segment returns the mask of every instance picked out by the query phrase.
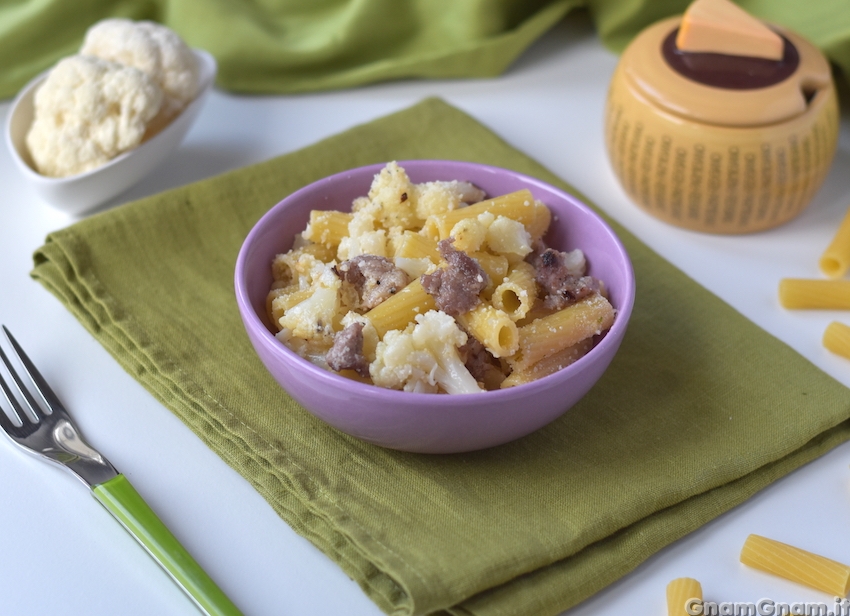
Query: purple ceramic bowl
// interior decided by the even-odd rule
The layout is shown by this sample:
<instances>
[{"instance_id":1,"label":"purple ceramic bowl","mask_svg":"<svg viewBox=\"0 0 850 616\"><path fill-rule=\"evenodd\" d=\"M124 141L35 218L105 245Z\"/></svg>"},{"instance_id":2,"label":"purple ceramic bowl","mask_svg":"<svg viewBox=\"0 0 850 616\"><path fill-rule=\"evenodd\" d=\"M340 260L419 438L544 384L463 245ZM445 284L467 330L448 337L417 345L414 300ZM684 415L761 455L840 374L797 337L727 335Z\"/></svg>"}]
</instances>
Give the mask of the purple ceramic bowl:
<instances>
[{"instance_id":1,"label":"purple ceramic bowl","mask_svg":"<svg viewBox=\"0 0 850 616\"><path fill-rule=\"evenodd\" d=\"M428 453L451 453L482 449L515 440L545 426L567 411L590 390L610 364L625 334L634 301L635 283L630 259L618 238L603 220L575 197L536 179L510 170L466 162L421 160L399 162L414 183L438 180L462 180L472 182L494 197L528 187L535 197L548 205L553 213L552 225L545 239L550 246L563 250L581 248L586 254L590 274L604 281L617 313L613 327L585 357L556 373L534 382L503 390L463 395L423 394L389 390L356 382L316 367L290 350L275 338L266 313L266 297L272 281L270 265L274 256L289 249L294 235L304 229L312 209L350 210L353 199L367 194L373 178L385 165L378 164L343 172L318 181L295 192L269 210L249 233L238 255L235 274L236 300L248 335L262 362L282 387L311 413L343 432L373 444L406 451Z\"/></svg>"}]
</instances>

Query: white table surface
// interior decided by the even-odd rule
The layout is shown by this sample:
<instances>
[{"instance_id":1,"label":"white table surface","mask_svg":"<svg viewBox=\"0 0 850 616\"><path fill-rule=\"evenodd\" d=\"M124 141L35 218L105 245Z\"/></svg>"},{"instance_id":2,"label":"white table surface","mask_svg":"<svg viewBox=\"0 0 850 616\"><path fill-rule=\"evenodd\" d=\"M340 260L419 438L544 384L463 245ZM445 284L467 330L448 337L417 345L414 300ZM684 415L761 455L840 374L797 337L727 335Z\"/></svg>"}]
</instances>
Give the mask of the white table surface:
<instances>
[{"instance_id":1,"label":"white table surface","mask_svg":"<svg viewBox=\"0 0 850 616\"><path fill-rule=\"evenodd\" d=\"M850 387L850 361L832 355L821 346L822 331L831 320L850 322L850 314L784 311L777 302L777 282L784 277L818 277L817 260L850 204L850 119L844 109L838 153L825 185L801 217L778 229L748 237L719 237L685 232L650 218L629 201L613 176L603 146L602 112L607 85L618 58L603 48L585 17L575 16L562 23L526 52L505 75L492 79L445 81L402 81L342 91L294 96L252 97L215 91L182 146L160 169L113 203L141 197L298 149L351 126L384 116L435 94L468 113L576 187L663 256L836 379ZM49 233L76 220L44 204L18 174L5 147L0 152L0 320L13 331L77 419L84 433L131 481L164 522L246 615L376 615L382 613L330 559L293 532L246 482L126 373L57 300L29 276L32 253ZM70 474L22 454L3 438L0 442L0 613L13 615L84 614L91 616L194 615L194 607L154 562ZM701 580L707 600L719 602L833 602L830 596L747 569L737 561L744 538L752 531L850 563L850 444L846 444L779 481L740 506L657 554L629 575L569 612L570 616L665 613L665 587L671 579L687 575ZM0 102L0 119L4 124L11 104Z\"/></svg>"}]
</instances>

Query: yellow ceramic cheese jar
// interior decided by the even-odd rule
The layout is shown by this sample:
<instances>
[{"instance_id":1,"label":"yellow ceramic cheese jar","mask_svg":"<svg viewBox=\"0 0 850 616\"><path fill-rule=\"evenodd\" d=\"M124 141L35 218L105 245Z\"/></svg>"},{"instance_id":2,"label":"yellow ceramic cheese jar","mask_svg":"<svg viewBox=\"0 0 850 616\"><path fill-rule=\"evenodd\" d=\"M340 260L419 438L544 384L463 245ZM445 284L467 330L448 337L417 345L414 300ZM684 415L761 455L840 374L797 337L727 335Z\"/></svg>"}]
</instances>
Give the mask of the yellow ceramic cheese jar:
<instances>
[{"instance_id":1,"label":"yellow ceramic cheese jar","mask_svg":"<svg viewBox=\"0 0 850 616\"><path fill-rule=\"evenodd\" d=\"M606 144L612 167L629 196L649 213L670 224L697 231L727 234L749 233L775 227L797 216L810 202L828 172L837 144L839 114L837 99L828 62L817 48L793 32L774 28L785 40L782 60L679 51L675 42L681 17L674 17L652 25L639 34L624 52L610 84L605 116Z\"/></svg>"}]
</instances>

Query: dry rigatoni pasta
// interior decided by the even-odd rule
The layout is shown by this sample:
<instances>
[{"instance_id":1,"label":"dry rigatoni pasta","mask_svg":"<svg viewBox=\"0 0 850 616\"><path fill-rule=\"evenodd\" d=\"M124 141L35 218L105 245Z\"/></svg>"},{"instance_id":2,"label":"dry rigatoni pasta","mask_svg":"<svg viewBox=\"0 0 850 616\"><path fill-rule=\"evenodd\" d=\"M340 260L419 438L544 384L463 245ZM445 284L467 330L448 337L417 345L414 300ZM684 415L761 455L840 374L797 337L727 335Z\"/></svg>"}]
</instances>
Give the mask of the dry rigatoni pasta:
<instances>
[{"instance_id":1,"label":"dry rigatoni pasta","mask_svg":"<svg viewBox=\"0 0 850 616\"><path fill-rule=\"evenodd\" d=\"M666 589L667 609L668 616L689 616L695 613L694 608L699 605L703 598L702 589L700 582L692 578L683 577L672 580L668 585Z\"/></svg>"},{"instance_id":2,"label":"dry rigatoni pasta","mask_svg":"<svg viewBox=\"0 0 850 616\"><path fill-rule=\"evenodd\" d=\"M782 306L791 309L833 309L837 310L850 309L850 280L824 280L788 278L780 280L779 291L779 298Z\"/></svg>"},{"instance_id":3,"label":"dry rigatoni pasta","mask_svg":"<svg viewBox=\"0 0 850 616\"><path fill-rule=\"evenodd\" d=\"M844 217L831 242L823 253L819 261L819 267L824 274L831 278L839 278L845 275L850 267L850 210L848 210Z\"/></svg>"},{"instance_id":4,"label":"dry rigatoni pasta","mask_svg":"<svg viewBox=\"0 0 850 616\"><path fill-rule=\"evenodd\" d=\"M829 324L824 332L822 342L825 348L834 353L843 357L850 359L850 326L839 322L834 321Z\"/></svg>"},{"instance_id":5,"label":"dry rigatoni pasta","mask_svg":"<svg viewBox=\"0 0 850 616\"><path fill-rule=\"evenodd\" d=\"M850 567L844 564L790 545L757 535L751 533L745 541L740 557L741 562L746 565L813 588L841 597L846 597L850 583Z\"/></svg>"}]
</instances>

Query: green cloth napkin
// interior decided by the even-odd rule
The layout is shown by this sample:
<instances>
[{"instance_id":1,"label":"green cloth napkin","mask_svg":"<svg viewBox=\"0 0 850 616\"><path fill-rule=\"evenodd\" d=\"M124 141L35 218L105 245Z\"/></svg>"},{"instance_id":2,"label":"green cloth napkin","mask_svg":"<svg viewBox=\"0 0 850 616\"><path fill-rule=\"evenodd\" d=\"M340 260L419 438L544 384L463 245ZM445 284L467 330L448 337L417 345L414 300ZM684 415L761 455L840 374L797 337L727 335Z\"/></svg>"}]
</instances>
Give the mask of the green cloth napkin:
<instances>
[{"instance_id":1,"label":"green cloth napkin","mask_svg":"<svg viewBox=\"0 0 850 616\"><path fill-rule=\"evenodd\" d=\"M654 21L684 11L690 0L327 0L279 0L272 2L201 0L24 0L0 4L0 98L12 97L30 78L79 49L85 30L99 20L113 16L161 21L179 33L192 46L210 51L219 61L218 86L232 91L288 93L348 87L390 79L484 77L499 75L532 43L574 8L588 7L604 43L619 52L637 32ZM850 75L850 11L845 0L739 0L739 4L757 16L798 31L824 50L833 61Z\"/></svg>"},{"instance_id":2,"label":"green cloth napkin","mask_svg":"<svg viewBox=\"0 0 850 616\"><path fill-rule=\"evenodd\" d=\"M54 293L133 376L255 487L288 524L336 561L387 614L546 615L571 607L630 571L657 550L738 504L763 487L850 437L850 391L711 294L612 221L634 262L638 292L632 320L619 354L597 386L572 410L547 427L516 442L480 452L440 456L403 453L372 446L342 434L311 416L282 391L259 363L244 332L234 300L232 277L237 251L255 221L276 202L307 183L348 168L392 160L435 158L470 160L516 169L571 191L571 187L468 116L436 98L330 138L302 150L100 213L50 235L35 255L34 277Z\"/></svg>"}]
</instances>

